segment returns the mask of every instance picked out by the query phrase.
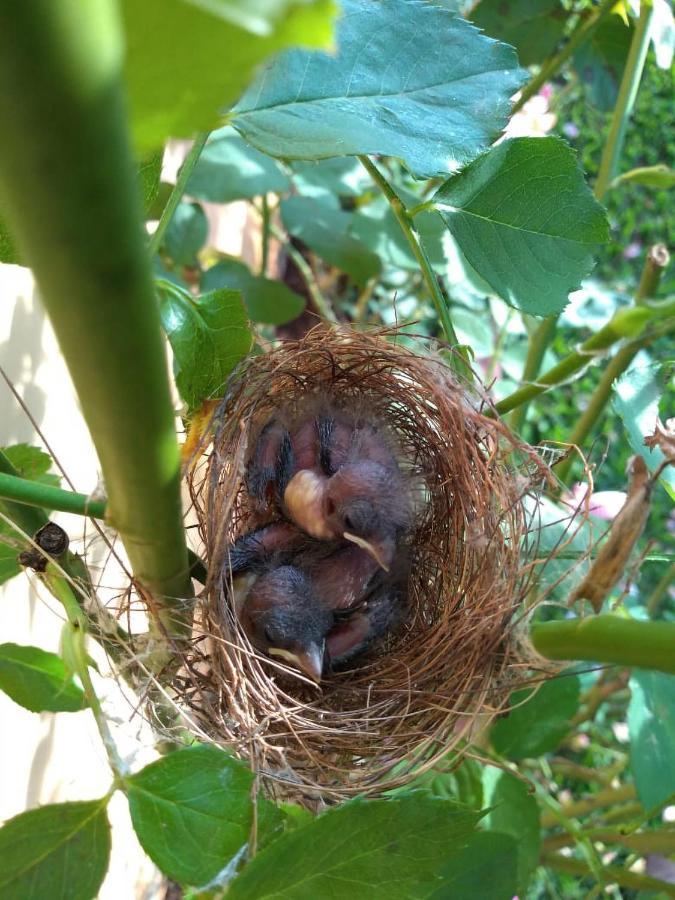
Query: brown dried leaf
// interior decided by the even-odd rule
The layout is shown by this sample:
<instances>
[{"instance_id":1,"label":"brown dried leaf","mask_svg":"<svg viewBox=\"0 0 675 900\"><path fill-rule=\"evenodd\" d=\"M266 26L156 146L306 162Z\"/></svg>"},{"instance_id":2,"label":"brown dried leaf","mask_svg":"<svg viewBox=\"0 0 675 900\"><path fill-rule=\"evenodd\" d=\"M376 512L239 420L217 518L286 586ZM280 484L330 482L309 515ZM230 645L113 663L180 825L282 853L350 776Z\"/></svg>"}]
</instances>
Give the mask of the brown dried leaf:
<instances>
[{"instance_id":1,"label":"brown dried leaf","mask_svg":"<svg viewBox=\"0 0 675 900\"><path fill-rule=\"evenodd\" d=\"M671 418L666 421L665 425L658 419L657 419L654 433L644 438L644 443L647 447L652 448L656 447L660 448L666 457L675 457L675 418Z\"/></svg>"},{"instance_id":2,"label":"brown dried leaf","mask_svg":"<svg viewBox=\"0 0 675 900\"><path fill-rule=\"evenodd\" d=\"M614 521L607 540L601 548L587 575L571 597L570 604L582 599L589 599L595 612L599 614L604 599L625 570L629 557L644 528L650 509L650 496L654 481L650 476L643 458L635 455L630 463L631 481L626 502Z\"/></svg>"}]
</instances>

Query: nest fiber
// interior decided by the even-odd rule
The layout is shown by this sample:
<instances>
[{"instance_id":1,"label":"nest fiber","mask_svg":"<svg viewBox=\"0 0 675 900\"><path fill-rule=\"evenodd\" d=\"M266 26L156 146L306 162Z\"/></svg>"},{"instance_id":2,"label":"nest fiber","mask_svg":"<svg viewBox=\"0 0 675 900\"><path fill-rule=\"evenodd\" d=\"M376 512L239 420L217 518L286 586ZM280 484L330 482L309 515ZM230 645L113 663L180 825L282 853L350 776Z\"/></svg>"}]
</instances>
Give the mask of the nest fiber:
<instances>
[{"instance_id":1,"label":"nest fiber","mask_svg":"<svg viewBox=\"0 0 675 900\"><path fill-rule=\"evenodd\" d=\"M529 453L487 409L477 392L461 385L444 359L426 346L417 351L401 344L396 335L317 328L301 339L250 359L233 377L216 415L212 448L191 471L190 484L209 574L190 660L192 711L207 735L249 761L271 791L283 796L336 798L380 792L402 784L469 740L475 720L485 721L503 707L519 663L511 639L514 615L524 596L523 543L527 532L524 496L532 485L522 461ZM357 410L389 435L400 465L413 486L415 515L409 540L411 557L407 616L403 625L342 671L326 676L319 687L309 685L282 665L255 652L240 627L221 577L229 545L236 537L264 523L257 519L244 488L244 462L260 429L279 408L304 409L319 398L347 411Z\"/></svg>"}]
</instances>

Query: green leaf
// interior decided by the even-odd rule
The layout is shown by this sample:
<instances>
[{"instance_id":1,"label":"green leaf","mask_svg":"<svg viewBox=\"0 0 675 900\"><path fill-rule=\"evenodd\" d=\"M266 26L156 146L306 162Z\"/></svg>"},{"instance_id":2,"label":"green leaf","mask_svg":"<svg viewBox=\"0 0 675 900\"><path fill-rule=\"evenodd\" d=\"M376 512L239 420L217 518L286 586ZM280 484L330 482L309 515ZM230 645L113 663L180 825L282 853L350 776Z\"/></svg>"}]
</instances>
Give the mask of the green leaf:
<instances>
[{"instance_id":1,"label":"green leaf","mask_svg":"<svg viewBox=\"0 0 675 900\"><path fill-rule=\"evenodd\" d=\"M573 508L556 503L544 496L534 498L526 497L524 502L530 524L530 533L527 539L527 555L530 560L538 560L535 564L536 578L541 589L546 589L547 600L567 601L575 587L583 580L590 568L590 557L593 546L603 532L596 529L591 521L573 521ZM564 554L559 553L564 546Z\"/></svg>"},{"instance_id":2,"label":"green leaf","mask_svg":"<svg viewBox=\"0 0 675 900\"><path fill-rule=\"evenodd\" d=\"M669 189L675 186L675 169L669 168L665 163L652 166L635 168L621 175L612 182L612 187L628 182L658 189Z\"/></svg>"},{"instance_id":3,"label":"green leaf","mask_svg":"<svg viewBox=\"0 0 675 900\"><path fill-rule=\"evenodd\" d=\"M20 257L14 241L4 221L0 217L0 264L23 264Z\"/></svg>"},{"instance_id":4,"label":"green leaf","mask_svg":"<svg viewBox=\"0 0 675 900\"><path fill-rule=\"evenodd\" d=\"M552 52L563 34L567 15L558 0L482 0L470 13L470 19L490 36L512 45L517 49L519 62L524 66L540 63Z\"/></svg>"},{"instance_id":5,"label":"green leaf","mask_svg":"<svg viewBox=\"0 0 675 900\"><path fill-rule=\"evenodd\" d=\"M490 735L494 748L502 755L514 760L538 756L556 748L571 728L570 720L578 709L580 689L579 677L573 675L558 677L544 683L538 690L526 689L514 692L509 699L510 712L504 717L497 720L492 727Z\"/></svg>"},{"instance_id":6,"label":"green leaf","mask_svg":"<svg viewBox=\"0 0 675 900\"><path fill-rule=\"evenodd\" d=\"M1 448L20 476L29 480L57 487L61 484L60 476L49 471L52 466L53 462L50 456L38 447L22 443Z\"/></svg>"},{"instance_id":7,"label":"green leaf","mask_svg":"<svg viewBox=\"0 0 675 900\"><path fill-rule=\"evenodd\" d=\"M653 472L666 458L659 448L649 448L644 445L644 437L654 433L656 420L662 407L665 416L671 414L666 412L673 408L672 401L675 396L673 384L673 374L675 370L675 360L664 363L639 364L632 367L619 379L613 384L613 405L622 420L628 436L629 443L633 452L642 456L649 470ZM665 468L661 475L660 480L670 496L675 501L675 467L671 466Z\"/></svg>"},{"instance_id":8,"label":"green leaf","mask_svg":"<svg viewBox=\"0 0 675 900\"><path fill-rule=\"evenodd\" d=\"M511 774L493 766L486 766L483 771L483 787L485 804L491 807L484 821L485 826L493 832L509 835L517 841L517 885L520 892L524 893L531 875L538 864L541 838L540 833L539 808L534 796L528 790L527 785Z\"/></svg>"},{"instance_id":9,"label":"green leaf","mask_svg":"<svg viewBox=\"0 0 675 900\"><path fill-rule=\"evenodd\" d=\"M348 232L379 256L382 261L394 267L418 272L419 265L385 197L377 197L374 201L363 206L352 217ZM423 212L415 217L414 224L431 262L433 268L440 273L446 274L448 264L444 250L444 237L447 232L441 219L435 212ZM416 201L411 193L400 189L397 185L396 190L402 200L411 205Z\"/></svg>"},{"instance_id":10,"label":"green leaf","mask_svg":"<svg viewBox=\"0 0 675 900\"><path fill-rule=\"evenodd\" d=\"M409 785L390 792L395 796L408 793L412 790L422 790L427 791L435 797L455 802L472 809L479 810L483 805L482 774L482 767L472 759L464 759L460 765L454 767L449 771L444 771L442 763L436 768L417 776Z\"/></svg>"},{"instance_id":11,"label":"green leaf","mask_svg":"<svg viewBox=\"0 0 675 900\"><path fill-rule=\"evenodd\" d=\"M20 550L3 542L2 535L9 533L5 529L6 527L4 522L0 522L0 586L4 583L21 572L22 568L18 563L17 558Z\"/></svg>"},{"instance_id":12,"label":"green leaf","mask_svg":"<svg viewBox=\"0 0 675 900\"><path fill-rule=\"evenodd\" d=\"M314 900L325 896L335 900L351 900L355 897L367 897L371 900L401 900L413 897L427 897L438 885L439 869L468 843L480 814L459 810L455 805L419 793L391 800L353 801L331 809L308 824L284 834L254 858L231 884L227 900L264 900L269 897L291 900Z\"/></svg>"},{"instance_id":13,"label":"green leaf","mask_svg":"<svg viewBox=\"0 0 675 900\"><path fill-rule=\"evenodd\" d=\"M282 193L290 189L290 179L276 161L248 144L228 126L212 134L200 156L187 185L186 193L197 198L216 202L225 203L240 199L246 199L270 192Z\"/></svg>"},{"instance_id":14,"label":"green leaf","mask_svg":"<svg viewBox=\"0 0 675 900\"><path fill-rule=\"evenodd\" d=\"M160 179L162 167L163 155L163 151L157 151L146 155L140 164L139 171L144 209L147 215L157 197L159 192Z\"/></svg>"},{"instance_id":15,"label":"green leaf","mask_svg":"<svg viewBox=\"0 0 675 900\"><path fill-rule=\"evenodd\" d=\"M315 53L299 50L288 51L272 62L235 107L232 122L248 141L271 155L289 159L315 159L362 154L382 154L400 158L412 173L420 177L447 174L465 163L490 144L507 123L511 96L528 76L518 67L514 50L482 35L473 26L440 7L418 0L343 0L344 14L337 25L337 54Z\"/></svg>"},{"instance_id":16,"label":"green leaf","mask_svg":"<svg viewBox=\"0 0 675 900\"><path fill-rule=\"evenodd\" d=\"M360 162L354 158L344 157L313 161L295 161L292 166L293 181L297 188L299 193L306 196L320 196L331 195L349 197L359 196L371 187L371 181Z\"/></svg>"},{"instance_id":17,"label":"green leaf","mask_svg":"<svg viewBox=\"0 0 675 900\"><path fill-rule=\"evenodd\" d=\"M190 3L184 0L122 0L121 6L126 38L126 74L135 143L142 153L158 149L168 137L192 137L196 131L208 130L218 125L227 106L235 101L250 81L258 65L273 53L289 46L327 47L331 41L335 4L330 0L290 1L273 7L239 3ZM237 8L243 17L239 22L224 14ZM265 24L264 34L252 27L257 18Z\"/></svg>"},{"instance_id":18,"label":"green leaf","mask_svg":"<svg viewBox=\"0 0 675 900\"><path fill-rule=\"evenodd\" d=\"M517 892L517 864L518 858L516 841L507 834L492 831L475 833L468 842L440 871L442 884L431 892L424 900L506 900L510 900Z\"/></svg>"},{"instance_id":19,"label":"green leaf","mask_svg":"<svg viewBox=\"0 0 675 900\"><path fill-rule=\"evenodd\" d=\"M639 799L647 811L662 805L675 795L675 676L649 671L635 670L630 678L631 698L628 710L628 721L630 740L630 765L634 777Z\"/></svg>"},{"instance_id":20,"label":"green leaf","mask_svg":"<svg viewBox=\"0 0 675 900\"><path fill-rule=\"evenodd\" d=\"M293 197L281 202L281 212L283 223L289 234L303 242L329 264L348 274L357 285L362 286L371 278L379 274L381 267L379 258L358 240L348 233L353 220L353 215L328 204L328 198Z\"/></svg>"},{"instance_id":21,"label":"green leaf","mask_svg":"<svg viewBox=\"0 0 675 900\"><path fill-rule=\"evenodd\" d=\"M0 449L12 465L18 475L32 481L59 487L61 482L60 476L49 471L52 465L51 457L39 448L26 444L18 444ZM0 585L21 572L22 568L17 561L18 552L25 547L25 542L17 531L4 521L0 519ZM24 511L32 513L31 519L35 519L32 526L26 521L16 518L15 510L10 502L0 500L0 511L19 524L26 532L33 533L44 523L43 513L28 507L18 507ZM20 547L15 546L18 542Z\"/></svg>"},{"instance_id":22,"label":"green leaf","mask_svg":"<svg viewBox=\"0 0 675 900\"><path fill-rule=\"evenodd\" d=\"M568 294L579 286L581 280L593 266L593 252L609 235L604 211L594 198L584 180L573 151L557 138L517 138L499 144L442 185L434 198L436 206L467 260L505 301L527 313L544 316L560 312L567 303Z\"/></svg>"},{"instance_id":23,"label":"green leaf","mask_svg":"<svg viewBox=\"0 0 675 900\"><path fill-rule=\"evenodd\" d=\"M160 309L162 324L172 346L177 387L189 408L193 409L205 399L220 396L231 371L250 351L252 340L241 295L238 291L224 290L212 291L196 299L176 288L162 290Z\"/></svg>"},{"instance_id":24,"label":"green leaf","mask_svg":"<svg viewBox=\"0 0 675 900\"><path fill-rule=\"evenodd\" d=\"M300 315L305 307L305 300L281 282L276 281L260 276L253 276L246 265L236 260L227 260L219 263L204 272L201 281L201 290L208 291L224 287L242 292L249 317L252 321L266 324L279 325L292 321Z\"/></svg>"},{"instance_id":25,"label":"green leaf","mask_svg":"<svg viewBox=\"0 0 675 900\"><path fill-rule=\"evenodd\" d=\"M208 236L208 222L205 214L200 204L194 203L181 202L177 207L164 235L163 247L176 264L187 266L195 265L197 261L197 254L205 244Z\"/></svg>"},{"instance_id":26,"label":"green leaf","mask_svg":"<svg viewBox=\"0 0 675 900\"><path fill-rule=\"evenodd\" d=\"M75 712L84 709L87 705L83 691L72 679L61 658L55 654L44 651L36 647L19 645L12 643L5 643L0 646L0 688L17 703L34 712Z\"/></svg>"},{"instance_id":27,"label":"green leaf","mask_svg":"<svg viewBox=\"0 0 675 900\"><path fill-rule=\"evenodd\" d=\"M19 815L7 821L0 831L0 900L90 900L96 896L107 870L110 852L110 828L106 813L108 796L99 800L48 805Z\"/></svg>"},{"instance_id":28,"label":"green leaf","mask_svg":"<svg viewBox=\"0 0 675 900\"><path fill-rule=\"evenodd\" d=\"M589 87L591 100L600 110L608 112L613 109L617 99L620 81L623 73L634 31L633 24L626 25L621 16L617 14L610 16L595 29L589 39L582 44L573 56L574 68L581 78Z\"/></svg>"},{"instance_id":29,"label":"green leaf","mask_svg":"<svg viewBox=\"0 0 675 900\"><path fill-rule=\"evenodd\" d=\"M197 886L204 885L213 879L247 843L252 822L251 787L255 776L247 766L216 747L208 745L196 745L176 751L149 765L127 780L127 794L134 829L144 849L164 873L178 882Z\"/></svg>"}]
</instances>

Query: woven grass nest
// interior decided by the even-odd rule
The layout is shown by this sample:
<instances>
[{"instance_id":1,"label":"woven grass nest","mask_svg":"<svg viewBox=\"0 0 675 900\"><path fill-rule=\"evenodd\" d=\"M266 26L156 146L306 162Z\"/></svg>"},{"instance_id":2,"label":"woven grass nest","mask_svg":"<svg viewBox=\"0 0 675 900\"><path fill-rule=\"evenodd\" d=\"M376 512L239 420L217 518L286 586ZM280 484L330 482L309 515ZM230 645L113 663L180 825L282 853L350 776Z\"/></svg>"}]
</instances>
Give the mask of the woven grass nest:
<instances>
[{"instance_id":1,"label":"woven grass nest","mask_svg":"<svg viewBox=\"0 0 675 900\"><path fill-rule=\"evenodd\" d=\"M190 692L191 713L209 737L251 763L272 795L333 800L357 794L376 794L402 784L466 742L478 717L482 722L499 712L521 675L523 663L512 637L528 584L522 549L528 533L524 497L548 472L537 456L493 417L476 391L462 387L442 357L424 345L417 352L401 345L391 333L364 334L342 328L316 328L303 339L251 358L232 378L215 417L212 446L188 475L210 577L197 616L197 634L186 664L200 690ZM339 408L367 411L370 420L386 431L414 491L414 523L409 537L411 562L405 623L342 671L328 675L317 688L291 675L281 664L256 653L237 621L221 574L230 543L259 524L244 486L245 461L257 433L279 407L302 409L319 395Z\"/></svg>"}]
</instances>

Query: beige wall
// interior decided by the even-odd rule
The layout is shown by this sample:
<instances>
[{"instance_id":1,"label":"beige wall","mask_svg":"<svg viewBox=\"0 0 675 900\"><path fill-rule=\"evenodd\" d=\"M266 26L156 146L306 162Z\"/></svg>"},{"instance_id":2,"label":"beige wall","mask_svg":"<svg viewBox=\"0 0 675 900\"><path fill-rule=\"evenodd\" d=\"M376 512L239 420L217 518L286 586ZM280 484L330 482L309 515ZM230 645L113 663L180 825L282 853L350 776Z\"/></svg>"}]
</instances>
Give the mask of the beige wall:
<instances>
[{"instance_id":1,"label":"beige wall","mask_svg":"<svg viewBox=\"0 0 675 900\"><path fill-rule=\"evenodd\" d=\"M89 493L97 487L98 470L96 457L52 330L37 297L29 270L0 264L0 364L26 404L78 491ZM107 791L111 780L103 749L90 713L35 714L21 708L0 691L0 820L46 803L96 798ZM35 645L47 650L58 651L62 614L53 597L32 577L21 574L0 587L0 641ZM99 896L104 900L155 897L161 878L142 851L131 828L124 796L117 794L108 808L113 828L113 848L109 872ZM151 735L139 716L133 716L133 698L124 698L113 679L105 676L105 659L97 655L104 676L96 682L115 724L115 734L126 763L135 770L153 758ZM0 376L0 446L21 442L42 445L35 429ZM100 570L106 548L80 517L54 513L53 518L67 529L76 552L85 549L89 564ZM108 568L101 576L108 587L120 586L121 575Z\"/></svg>"}]
</instances>

